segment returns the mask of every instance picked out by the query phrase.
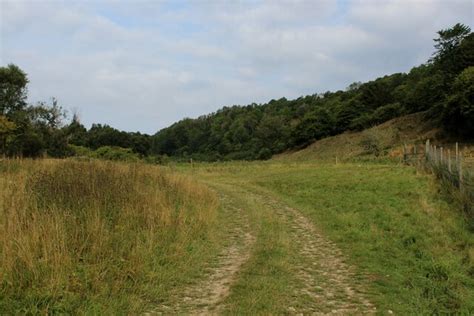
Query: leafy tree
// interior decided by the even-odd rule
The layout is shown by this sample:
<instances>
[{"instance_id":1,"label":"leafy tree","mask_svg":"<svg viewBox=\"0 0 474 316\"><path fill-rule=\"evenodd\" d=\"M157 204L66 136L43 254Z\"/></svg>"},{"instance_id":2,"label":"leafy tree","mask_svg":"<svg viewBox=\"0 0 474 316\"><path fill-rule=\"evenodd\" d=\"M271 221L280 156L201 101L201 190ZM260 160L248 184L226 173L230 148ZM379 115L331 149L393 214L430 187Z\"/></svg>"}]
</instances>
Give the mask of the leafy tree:
<instances>
[{"instance_id":1,"label":"leafy tree","mask_svg":"<svg viewBox=\"0 0 474 316\"><path fill-rule=\"evenodd\" d=\"M7 141L10 135L12 135L13 131L15 130L16 126L13 122L9 121L5 116L1 115L0 116L0 135L1 153L4 154L6 153L6 149Z\"/></svg>"},{"instance_id":2,"label":"leafy tree","mask_svg":"<svg viewBox=\"0 0 474 316\"><path fill-rule=\"evenodd\" d=\"M22 110L26 107L27 89L28 80L27 76L17 65L10 64L6 67L0 67L0 114L10 118L18 111Z\"/></svg>"},{"instance_id":3,"label":"leafy tree","mask_svg":"<svg viewBox=\"0 0 474 316\"><path fill-rule=\"evenodd\" d=\"M449 97L446 103L443 115L444 122L451 131L458 134L463 134L466 136L474 136L474 66L465 69L456 79L453 85L452 93Z\"/></svg>"},{"instance_id":4,"label":"leafy tree","mask_svg":"<svg viewBox=\"0 0 474 316\"><path fill-rule=\"evenodd\" d=\"M465 64L466 53L465 46L462 50L461 45L468 36L471 43L469 48L472 48L472 37L471 30L468 26L458 23L451 28L438 31L438 37L434 41L436 42L435 47L436 50L431 61L449 77L450 79L451 75L459 73L464 67L469 66ZM472 59L472 49L470 53Z\"/></svg>"},{"instance_id":5,"label":"leafy tree","mask_svg":"<svg viewBox=\"0 0 474 316\"><path fill-rule=\"evenodd\" d=\"M70 124L65 128L69 143L78 146L86 146L86 145L88 141L87 129L80 122L79 118L77 114L74 114Z\"/></svg>"}]
</instances>

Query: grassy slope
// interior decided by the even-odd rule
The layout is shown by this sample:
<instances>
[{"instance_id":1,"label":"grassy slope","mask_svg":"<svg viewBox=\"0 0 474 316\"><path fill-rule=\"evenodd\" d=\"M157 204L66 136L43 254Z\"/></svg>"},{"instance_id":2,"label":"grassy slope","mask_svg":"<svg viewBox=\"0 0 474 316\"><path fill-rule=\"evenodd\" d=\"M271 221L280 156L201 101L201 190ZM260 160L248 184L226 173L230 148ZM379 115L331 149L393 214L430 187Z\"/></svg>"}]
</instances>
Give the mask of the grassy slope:
<instances>
[{"instance_id":1,"label":"grassy slope","mask_svg":"<svg viewBox=\"0 0 474 316\"><path fill-rule=\"evenodd\" d=\"M292 161L311 161L315 159L334 160L337 156L339 160L345 160L357 157L363 155L365 150L361 143L368 138L375 138L386 153L392 156L399 156L402 152L404 143L411 144L418 142L423 142L428 138L432 139L439 137L440 131L434 128L431 122L424 120L424 113L416 113L406 116L397 118L361 132L349 132L320 140L315 142L306 148L298 151L285 153L277 156L275 160Z\"/></svg>"},{"instance_id":2,"label":"grassy slope","mask_svg":"<svg viewBox=\"0 0 474 316\"><path fill-rule=\"evenodd\" d=\"M1 314L51 313L134 314L144 310L147 305L157 304L167 298L171 289L197 275L201 275L204 262L214 256L220 243L218 236L219 222L223 220L216 211L217 201L216 196L206 188L185 177L168 173L157 167L139 164L122 164L102 162L83 163L70 161L8 161L2 160L0 164L0 308Z\"/></svg>"},{"instance_id":3,"label":"grassy slope","mask_svg":"<svg viewBox=\"0 0 474 316\"><path fill-rule=\"evenodd\" d=\"M474 236L468 229L464 218L441 198L436 185L430 176L417 174L413 168L390 164L341 164L337 165L314 163L235 163L204 165L199 168L199 178L209 178L211 182L218 183L233 181L237 191L247 190L247 200L251 193L262 196L271 195L300 210L341 247L370 283L370 294L373 301L381 311L391 310L404 314L452 312L474 313ZM234 311L249 312L257 310L264 313L278 311L278 301L284 302L291 301L283 286L292 284L288 266L291 262L291 249L279 240L275 245L277 252L263 251L255 253L229 299ZM267 232L268 238L260 238L256 246L266 250L280 236L287 236L284 223L279 222L273 231L271 224ZM265 292L254 289L272 288L276 303L269 304L275 308L254 309L258 302L265 302ZM268 272L274 260L280 263L274 277ZM263 207L257 205L258 213Z\"/></svg>"}]
</instances>

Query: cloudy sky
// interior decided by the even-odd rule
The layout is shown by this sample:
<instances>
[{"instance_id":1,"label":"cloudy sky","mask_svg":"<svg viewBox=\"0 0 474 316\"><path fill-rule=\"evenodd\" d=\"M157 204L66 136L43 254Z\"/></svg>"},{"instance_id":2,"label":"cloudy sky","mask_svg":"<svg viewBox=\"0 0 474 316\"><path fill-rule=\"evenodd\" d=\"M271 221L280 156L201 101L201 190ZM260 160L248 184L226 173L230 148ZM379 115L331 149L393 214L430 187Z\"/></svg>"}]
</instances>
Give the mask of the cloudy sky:
<instances>
[{"instance_id":1,"label":"cloudy sky","mask_svg":"<svg viewBox=\"0 0 474 316\"><path fill-rule=\"evenodd\" d=\"M88 127L93 122L106 123L123 130L153 133L184 117L194 117L214 111L225 105L259 103L282 97L293 98L303 95L346 88L353 81L367 81L385 74L404 72L428 59L433 51L433 39L437 31L459 22L474 27L474 0L396 0L230 1L153 1L149 0L95 1L0 0L0 66L15 62L29 75L29 100L35 102L56 97L65 108L79 113L82 122Z\"/></svg>"}]
</instances>

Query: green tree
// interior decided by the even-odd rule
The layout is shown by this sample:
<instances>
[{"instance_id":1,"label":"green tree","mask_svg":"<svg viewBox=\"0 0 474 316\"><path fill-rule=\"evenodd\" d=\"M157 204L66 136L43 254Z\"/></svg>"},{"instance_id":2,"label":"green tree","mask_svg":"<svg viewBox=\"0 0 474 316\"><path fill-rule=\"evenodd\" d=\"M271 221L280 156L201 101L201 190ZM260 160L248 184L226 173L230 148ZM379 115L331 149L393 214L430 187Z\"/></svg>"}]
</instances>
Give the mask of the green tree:
<instances>
[{"instance_id":1,"label":"green tree","mask_svg":"<svg viewBox=\"0 0 474 316\"><path fill-rule=\"evenodd\" d=\"M16 127L16 125L12 122L8 120L5 116L1 115L0 116L0 136L1 152L4 156L6 152L7 139L11 136Z\"/></svg>"},{"instance_id":2,"label":"green tree","mask_svg":"<svg viewBox=\"0 0 474 316\"><path fill-rule=\"evenodd\" d=\"M6 67L0 67L0 115L3 115L9 118L12 118L16 112L22 110L26 107L27 89L28 80L27 76L17 65L10 64Z\"/></svg>"},{"instance_id":3,"label":"green tree","mask_svg":"<svg viewBox=\"0 0 474 316\"><path fill-rule=\"evenodd\" d=\"M456 74L465 68L463 57L465 57L461 48L461 45L464 41L471 33L471 29L467 26L463 24L458 23L451 28L438 31L438 37L433 41L437 42L434 46L436 50L431 60L436 65L444 72L448 75ZM472 34L470 39L472 40Z\"/></svg>"},{"instance_id":4,"label":"green tree","mask_svg":"<svg viewBox=\"0 0 474 316\"><path fill-rule=\"evenodd\" d=\"M462 134L466 136L474 136L474 65L465 69L456 79L453 85L452 93L448 98L443 115L444 120L450 130L455 133Z\"/></svg>"}]
</instances>

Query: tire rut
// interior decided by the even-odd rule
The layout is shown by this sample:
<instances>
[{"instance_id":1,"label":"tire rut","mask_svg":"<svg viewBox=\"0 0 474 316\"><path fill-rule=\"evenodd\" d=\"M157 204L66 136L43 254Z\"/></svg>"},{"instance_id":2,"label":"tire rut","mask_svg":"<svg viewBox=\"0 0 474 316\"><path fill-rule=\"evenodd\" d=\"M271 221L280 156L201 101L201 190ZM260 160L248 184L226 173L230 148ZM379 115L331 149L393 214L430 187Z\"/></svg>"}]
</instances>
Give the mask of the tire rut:
<instances>
[{"instance_id":1,"label":"tire rut","mask_svg":"<svg viewBox=\"0 0 474 316\"><path fill-rule=\"evenodd\" d=\"M315 315L334 314L338 315L345 314L372 314L376 312L376 308L367 298L361 285L357 283L358 277L353 268L347 264L342 252L334 243L325 238L311 222L297 210L267 197L263 203L273 208L278 215L290 224L292 237L297 252L303 260L296 262L292 268L300 283L294 290L294 296L304 299L304 304L288 307L288 313L293 314L310 314Z\"/></svg>"},{"instance_id":2,"label":"tire rut","mask_svg":"<svg viewBox=\"0 0 474 316\"><path fill-rule=\"evenodd\" d=\"M230 288L236 280L239 271L244 263L250 258L252 245L254 244L256 239L250 232L249 220L243 210L226 205L226 207L231 208L233 212L235 223L228 233L229 245L224 248L219 254L214 262L209 264L206 275L201 279L185 288L175 295L171 301L177 302L173 304L161 305L144 315L160 315L177 314L198 315L221 314L225 307L223 302L230 292ZM220 200L226 200L227 197L220 195Z\"/></svg>"}]
</instances>

